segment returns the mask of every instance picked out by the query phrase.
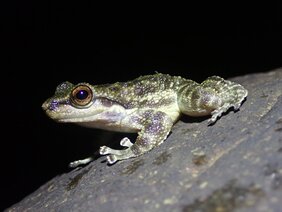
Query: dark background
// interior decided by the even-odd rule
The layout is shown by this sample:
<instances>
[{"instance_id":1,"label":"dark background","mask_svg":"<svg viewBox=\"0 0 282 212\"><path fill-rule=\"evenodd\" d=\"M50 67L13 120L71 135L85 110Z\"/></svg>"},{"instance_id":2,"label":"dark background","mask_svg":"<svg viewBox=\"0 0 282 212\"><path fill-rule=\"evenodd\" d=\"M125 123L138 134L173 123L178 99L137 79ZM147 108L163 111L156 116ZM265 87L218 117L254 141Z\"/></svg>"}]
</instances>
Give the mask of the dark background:
<instances>
[{"instance_id":1,"label":"dark background","mask_svg":"<svg viewBox=\"0 0 282 212\"><path fill-rule=\"evenodd\" d=\"M264 72L282 66L282 25L280 0L271 4L241 5L237 4L223 5L207 5L203 3L196 5L157 5L136 3L136 5L114 5L108 1L105 6L89 1L78 2L46 1L34 2L30 1L3 1L1 7L1 79L2 85L1 94L1 166L1 210L17 202L55 176L69 171L68 162L89 156L102 144L109 143L114 140L117 144L124 135L79 127L74 125L64 125L53 122L41 111L41 105L45 99L51 96L59 83L67 80L74 83L86 81L94 84L109 83L129 80L138 76L158 72L181 76L200 81L211 75L219 75L225 78L257 72Z\"/></svg>"}]
</instances>

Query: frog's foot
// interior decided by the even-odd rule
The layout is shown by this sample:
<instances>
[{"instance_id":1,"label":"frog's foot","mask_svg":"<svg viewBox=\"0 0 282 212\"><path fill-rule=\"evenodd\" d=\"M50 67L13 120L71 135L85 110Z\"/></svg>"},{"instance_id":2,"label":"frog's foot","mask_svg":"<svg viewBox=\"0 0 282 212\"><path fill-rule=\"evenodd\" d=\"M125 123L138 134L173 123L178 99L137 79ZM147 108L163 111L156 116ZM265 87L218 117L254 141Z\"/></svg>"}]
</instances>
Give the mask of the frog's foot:
<instances>
[{"instance_id":1,"label":"frog's foot","mask_svg":"<svg viewBox=\"0 0 282 212\"><path fill-rule=\"evenodd\" d=\"M74 161L70 163L69 162L69 167L74 168L76 168L78 166L87 164L92 161L93 161L93 157L89 157L81 160Z\"/></svg>"},{"instance_id":2,"label":"frog's foot","mask_svg":"<svg viewBox=\"0 0 282 212\"><path fill-rule=\"evenodd\" d=\"M136 156L132 150L131 149L132 145L133 147L133 143L126 137L120 141L120 145L129 148L122 150L116 150L109 147L105 146L100 147L100 151L99 151L101 155L108 155L107 158L108 163L111 164L112 164L118 161L118 160L122 160L130 158Z\"/></svg>"}]
</instances>

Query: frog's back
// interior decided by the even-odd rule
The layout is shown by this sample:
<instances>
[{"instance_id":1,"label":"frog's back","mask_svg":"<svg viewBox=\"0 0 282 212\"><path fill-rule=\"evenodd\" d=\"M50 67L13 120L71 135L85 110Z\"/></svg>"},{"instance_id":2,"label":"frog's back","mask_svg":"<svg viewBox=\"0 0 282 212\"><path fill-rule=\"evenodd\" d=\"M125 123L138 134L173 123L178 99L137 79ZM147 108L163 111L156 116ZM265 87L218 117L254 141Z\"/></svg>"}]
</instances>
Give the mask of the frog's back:
<instances>
[{"instance_id":1,"label":"frog's back","mask_svg":"<svg viewBox=\"0 0 282 212\"><path fill-rule=\"evenodd\" d=\"M158 74L151 75L141 76L131 81L125 82L118 82L113 84L101 85L95 86L100 96L107 96L109 99L117 101L121 104L128 108L134 107L138 105L156 107L156 104L162 104L169 99L171 99L173 95L177 96L176 92L184 85L191 81L179 76L171 76L167 74L156 73ZM159 101L162 100L162 102Z\"/></svg>"},{"instance_id":2,"label":"frog's back","mask_svg":"<svg viewBox=\"0 0 282 212\"><path fill-rule=\"evenodd\" d=\"M123 83L127 86L131 87L134 89L137 95L140 95L148 93L153 93L161 91L169 90L174 89L172 90L177 90L177 88L187 81L186 79L179 76L171 76L167 74L166 74L156 73L158 74L141 76L131 81Z\"/></svg>"}]
</instances>

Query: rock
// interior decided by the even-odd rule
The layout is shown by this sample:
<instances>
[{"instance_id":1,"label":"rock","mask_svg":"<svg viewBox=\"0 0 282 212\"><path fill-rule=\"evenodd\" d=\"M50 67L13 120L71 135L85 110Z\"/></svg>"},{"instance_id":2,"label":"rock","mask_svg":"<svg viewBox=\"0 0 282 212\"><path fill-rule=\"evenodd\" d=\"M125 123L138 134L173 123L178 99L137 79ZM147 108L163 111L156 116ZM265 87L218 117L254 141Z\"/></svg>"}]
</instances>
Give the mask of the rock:
<instances>
[{"instance_id":1,"label":"rock","mask_svg":"<svg viewBox=\"0 0 282 212\"><path fill-rule=\"evenodd\" d=\"M8 211L121 211L211 211L277 211L281 211L282 187L282 68L266 73L261 73L232 78L230 80L238 82L248 89L249 95L238 112L230 110L213 125L208 126L206 117L200 119L184 117L174 126L171 134L163 144L140 157L120 162L110 166L106 164L105 157L101 157L84 167L73 170L68 173L56 177L18 203L5 210Z\"/></svg>"}]
</instances>

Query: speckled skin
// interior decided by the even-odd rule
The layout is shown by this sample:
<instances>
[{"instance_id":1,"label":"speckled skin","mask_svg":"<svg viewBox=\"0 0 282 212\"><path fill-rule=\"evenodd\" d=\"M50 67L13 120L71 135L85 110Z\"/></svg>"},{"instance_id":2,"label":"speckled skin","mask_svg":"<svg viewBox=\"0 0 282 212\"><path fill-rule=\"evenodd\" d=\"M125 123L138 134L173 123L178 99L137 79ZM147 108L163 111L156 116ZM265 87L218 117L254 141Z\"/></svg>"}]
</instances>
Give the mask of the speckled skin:
<instances>
[{"instance_id":1,"label":"speckled skin","mask_svg":"<svg viewBox=\"0 0 282 212\"><path fill-rule=\"evenodd\" d=\"M214 123L222 114L232 107L237 110L248 93L246 89L239 84L214 76L208 78L200 84L190 80L177 76L172 76L158 73L158 74L143 76L128 82L118 82L113 84L97 85L94 86L87 83L82 83L75 85L68 82L63 83L58 86L54 96L45 101L42 106L49 117L59 122L73 122L84 126L124 132L137 132L138 136L134 144L127 138L122 139L120 144L128 148L124 150L115 150L105 146L100 148L100 155L108 155L107 159L110 164L115 163L116 161L138 156L150 150L164 141L169 133L173 125L178 119L181 113L191 116L199 116L212 115L209 120L209 124ZM90 162L89 158L71 163L71 167Z\"/></svg>"}]
</instances>

